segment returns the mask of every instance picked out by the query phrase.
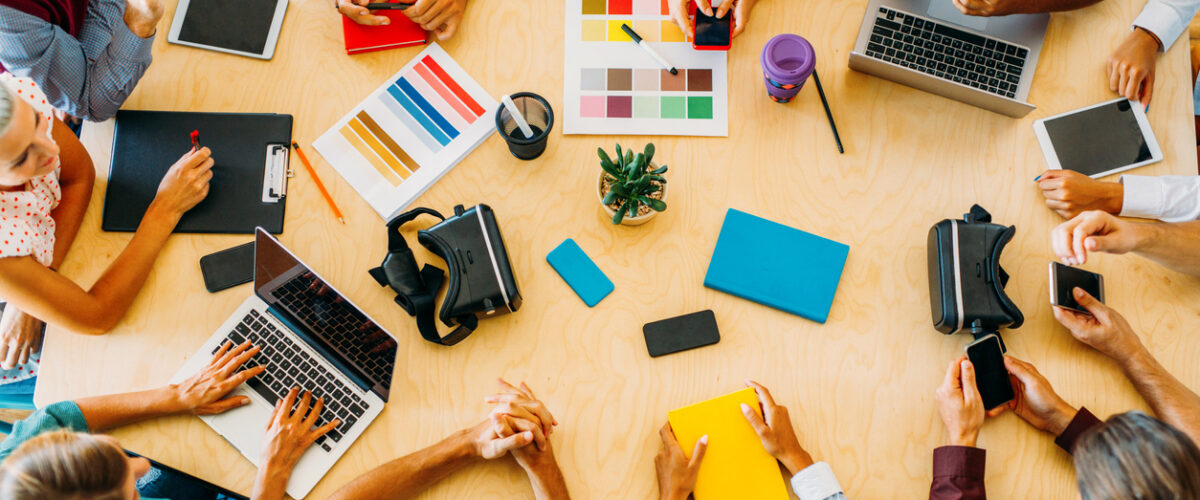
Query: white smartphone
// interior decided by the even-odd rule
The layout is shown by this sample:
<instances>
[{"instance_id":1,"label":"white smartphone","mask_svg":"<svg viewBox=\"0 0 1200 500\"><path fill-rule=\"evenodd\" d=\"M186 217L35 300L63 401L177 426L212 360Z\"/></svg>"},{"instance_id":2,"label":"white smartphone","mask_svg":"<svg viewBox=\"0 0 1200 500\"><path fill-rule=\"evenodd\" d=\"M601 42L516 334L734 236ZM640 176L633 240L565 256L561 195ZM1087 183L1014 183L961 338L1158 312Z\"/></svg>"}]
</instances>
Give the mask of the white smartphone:
<instances>
[{"instance_id":1,"label":"white smartphone","mask_svg":"<svg viewBox=\"0 0 1200 500\"><path fill-rule=\"evenodd\" d=\"M1073 295L1073 289L1079 287L1103 303L1105 299L1104 294L1104 281L1102 275L1062 264L1058 262L1051 262L1049 266L1049 281L1050 301L1052 305L1061 307L1086 314L1091 314L1077 303Z\"/></svg>"},{"instance_id":2,"label":"white smartphone","mask_svg":"<svg viewBox=\"0 0 1200 500\"><path fill-rule=\"evenodd\" d=\"M274 54L280 31L289 0L179 0L167 41L172 43L261 59L271 59Z\"/></svg>"},{"instance_id":3,"label":"white smartphone","mask_svg":"<svg viewBox=\"0 0 1200 500\"><path fill-rule=\"evenodd\" d=\"M1098 178L1161 161L1163 156L1141 104L1124 98L1106 102L1035 121L1033 127L1047 163L1050 169L1070 169L1094 178Z\"/></svg>"}]
</instances>

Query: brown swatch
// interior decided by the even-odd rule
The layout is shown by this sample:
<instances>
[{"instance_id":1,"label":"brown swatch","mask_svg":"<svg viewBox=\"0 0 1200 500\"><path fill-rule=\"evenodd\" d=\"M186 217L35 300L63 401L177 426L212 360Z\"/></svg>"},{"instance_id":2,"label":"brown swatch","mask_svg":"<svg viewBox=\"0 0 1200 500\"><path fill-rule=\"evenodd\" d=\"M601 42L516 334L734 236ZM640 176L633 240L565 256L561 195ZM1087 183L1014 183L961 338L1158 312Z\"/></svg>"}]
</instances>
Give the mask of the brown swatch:
<instances>
[{"instance_id":1,"label":"brown swatch","mask_svg":"<svg viewBox=\"0 0 1200 500\"><path fill-rule=\"evenodd\" d=\"M666 70L661 70L661 91L686 91L686 76L687 70L679 69L678 74L674 75Z\"/></svg>"},{"instance_id":2,"label":"brown swatch","mask_svg":"<svg viewBox=\"0 0 1200 500\"><path fill-rule=\"evenodd\" d=\"M708 69L703 69L701 70L687 70L687 85L688 91L712 91L712 71Z\"/></svg>"},{"instance_id":3,"label":"brown swatch","mask_svg":"<svg viewBox=\"0 0 1200 500\"><path fill-rule=\"evenodd\" d=\"M610 91L628 91L632 90L632 69L616 69L610 68L607 72L607 89Z\"/></svg>"},{"instance_id":4,"label":"brown swatch","mask_svg":"<svg viewBox=\"0 0 1200 500\"><path fill-rule=\"evenodd\" d=\"M364 109L356 116L370 132L377 137L386 148L395 155L400 162L409 170L415 172L420 166L386 133L383 130Z\"/></svg>"}]
</instances>

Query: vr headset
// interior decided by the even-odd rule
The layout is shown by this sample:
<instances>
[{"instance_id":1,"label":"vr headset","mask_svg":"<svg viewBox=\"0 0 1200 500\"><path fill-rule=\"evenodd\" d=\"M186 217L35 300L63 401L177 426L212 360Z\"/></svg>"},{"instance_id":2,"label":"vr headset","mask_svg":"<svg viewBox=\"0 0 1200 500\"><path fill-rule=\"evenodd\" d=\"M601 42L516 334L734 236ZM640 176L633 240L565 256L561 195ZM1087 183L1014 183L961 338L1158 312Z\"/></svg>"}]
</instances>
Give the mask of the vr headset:
<instances>
[{"instance_id":1,"label":"vr headset","mask_svg":"<svg viewBox=\"0 0 1200 500\"><path fill-rule=\"evenodd\" d=\"M1004 291L1009 276L1000 265L1000 254L1015 234L1015 226L1004 226L992 223L990 214L977 204L960 220L945 219L934 225L928 233L928 265L932 319L936 329L945 334L953 334L966 330L977 336L989 332L997 332L1002 328L1017 329L1024 321L1022 313Z\"/></svg>"},{"instance_id":2,"label":"vr headset","mask_svg":"<svg viewBox=\"0 0 1200 500\"><path fill-rule=\"evenodd\" d=\"M494 212L486 205L481 204L466 211L462 205L454 207L454 217L446 218L436 211L428 208L419 208L403 213L387 223L388 239L388 253L380 266L368 271L381 286L387 286L397 293L395 300L409 315L416 317L419 331L425 340L449 347L463 340L477 328L478 320L517 311L522 300ZM444 270L427 264L419 271L413 254L399 228L421 215L431 215L442 221L417 233L418 242L446 262L449 272L447 291L438 316L443 323L454 330L442 337L434 320L435 299L443 283Z\"/></svg>"}]
</instances>

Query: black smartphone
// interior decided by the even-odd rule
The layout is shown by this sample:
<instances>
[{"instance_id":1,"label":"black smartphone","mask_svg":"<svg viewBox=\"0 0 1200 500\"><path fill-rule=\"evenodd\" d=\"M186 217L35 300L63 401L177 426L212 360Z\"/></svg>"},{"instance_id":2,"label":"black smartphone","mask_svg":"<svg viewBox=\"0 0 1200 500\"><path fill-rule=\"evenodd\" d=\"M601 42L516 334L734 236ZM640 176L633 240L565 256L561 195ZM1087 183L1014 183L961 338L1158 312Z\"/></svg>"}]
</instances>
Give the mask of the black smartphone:
<instances>
[{"instance_id":1,"label":"black smartphone","mask_svg":"<svg viewBox=\"0 0 1200 500\"><path fill-rule=\"evenodd\" d=\"M1102 275L1062 264L1058 262L1051 262L1049 267L1050 304L1086 314L1089 314L1087 310L1081 307L1074 298L1073 289L1079 287L1103 303L1105 299L1104 294L1104 281Z\"/></svg>"},{"instance_id":2,"label":"black smartphone","mask_svg":"<svg viewBox=\"0 0 1200 500\"><path fill-rule=\"evenodd\" d=\"M646 344L650 357L656 357L717 343L720 338L713 310L707 310L698 312L645 324L643 330Z\"/></svg>"},{"instance_id":3,"label":"black smartphone","mask_svg":"<svg viewBox=\"0 0 1200 500\"><path fill-rule=\"evenodd\" d=\"M253 241L242 245L223 250L201 257L199 263L207 291L214 293L231 287L249 282L254 279L254 257L255 245Z\"/></svg>"},{"instance_id":4,"label":"black smartphone","mask_svg":"<svg viewBox=\"0 0 1200 500\"><path fill-rule=\"evenodd\" d=\"M727 50L731 47L733 11L729 11L723 18L719 18L705 15L703 11L697 10L692 2L691 7L694 11L694 24L693 47L698 50ZM717 7L713 5L714 15Z\"/></svg>"},{"instance_id":5,"label":"black smartphone","mask_svg":"<svg viewBox=\"0 0 1200 500\"><path fill-rule=\"evenodd\" d=\"M968 358L974 367L977 387L980 393L985 409L990 410L1015 398L1009 374L1004 366L1003 351L1000 337L995 334L989 334L966 346L965 350Z\"/></svg>"}]
</instances>

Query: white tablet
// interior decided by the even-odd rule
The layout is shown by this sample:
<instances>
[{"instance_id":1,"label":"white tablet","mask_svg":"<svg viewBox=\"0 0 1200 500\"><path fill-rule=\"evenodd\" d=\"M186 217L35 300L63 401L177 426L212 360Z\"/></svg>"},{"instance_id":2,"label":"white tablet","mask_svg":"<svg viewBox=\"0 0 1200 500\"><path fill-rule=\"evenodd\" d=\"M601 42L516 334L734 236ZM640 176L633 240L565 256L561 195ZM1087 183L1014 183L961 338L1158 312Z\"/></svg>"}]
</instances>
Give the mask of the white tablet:
<instances>
[{"instance_id":1,"label":"white tablet","mask_svg":"<svg viewBox=\"0 0 1200 500\"><path fill-rule=\"evenodd\" d=\"M1121 98L1035 121L1033 127L1047 163L1051 169L1070 169L1094 178L1098 178L1160 161L1163 156L1140 103Z\"/></svg>"},{"instance_id":2,"label":"white tablet","mask_svg":"<svg viewBox=\"0 0 1200 500\"><path fill-rule=\"evenodd\" d=\"M288 0L179 0L170 31L168 42L261 59L269 59L273 57L280 30L288 4Z\"/></svg>"}]
</instances>

